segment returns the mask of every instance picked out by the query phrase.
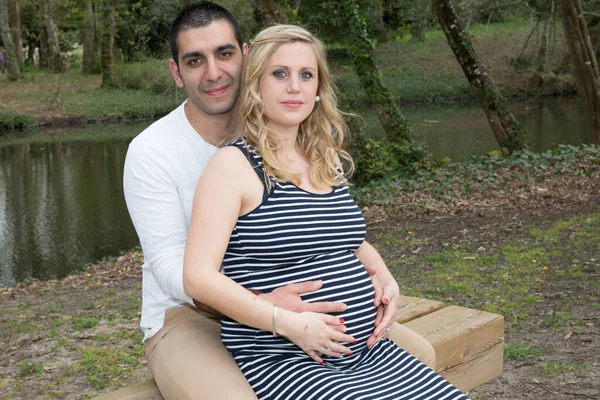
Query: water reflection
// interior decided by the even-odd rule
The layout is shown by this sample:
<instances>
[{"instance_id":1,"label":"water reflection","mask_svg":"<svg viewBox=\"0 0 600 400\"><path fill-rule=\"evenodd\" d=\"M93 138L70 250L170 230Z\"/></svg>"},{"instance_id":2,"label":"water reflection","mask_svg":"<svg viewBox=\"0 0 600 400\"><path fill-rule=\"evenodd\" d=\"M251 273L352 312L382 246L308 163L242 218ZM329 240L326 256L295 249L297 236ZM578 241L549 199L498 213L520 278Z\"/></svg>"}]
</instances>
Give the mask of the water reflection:
<instances>
[{"instance_id":1,"label":"water reflection","mask_svg":"<svg viewBox=\"0 0 600 400\"><path fill-rule=\"evenodd\" d=\"M469 103L401 105L402 114L410 121L416 139L424 141L433 155L437 158L449 157L453 161L466 161L474 154L484 154L499 149L488 122L478 103ZM591 142L591 134L586 122L582 105L577 99L544 98L541 102L516 102L511 104L510 108L526 131L530 150L538 152L548 150L559 144L578 144ZM378 137L384 136L374 112L367 112L365 118L369 134Z\"/></svg>"},{"instance_id":2,"label":"water reflection","mask_svg":"<svg viewBox=\"0 0 600 400\"><path fill-rule=\"evenodd\" d=\"M118 254L119 250L131 248L138 243L123 200L122 183L122 172L128 141L143 128L134 126L129 129L117 128L118 132L106 127L102 127L108 135L97 132L83 132L84 138L78 136L78 130L66 135L54 132L40 135L11 138L14 144L0 142L1 173L0 180L0 286L11 284L32 277L43 279L64 277L71 272L105 256Z\"/></svg>"}]
</instances>

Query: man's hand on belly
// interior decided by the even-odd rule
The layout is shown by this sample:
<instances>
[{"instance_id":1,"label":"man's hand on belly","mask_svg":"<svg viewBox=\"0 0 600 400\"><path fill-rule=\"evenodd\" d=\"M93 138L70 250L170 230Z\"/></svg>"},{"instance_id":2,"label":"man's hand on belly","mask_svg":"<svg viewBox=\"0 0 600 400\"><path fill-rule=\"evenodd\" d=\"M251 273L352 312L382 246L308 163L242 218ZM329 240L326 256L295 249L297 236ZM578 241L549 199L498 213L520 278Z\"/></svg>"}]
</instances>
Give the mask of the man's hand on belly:
<instances>
[{"instance_id":1,"label":"man's hand on belly","mask_svg":"<svg viewBox=\"0 0 600 400\"><path fill-rule=\"evenodd\" d=\"M318 290L322 287L323 281L309 281L299 283L286 285L278 288L267 294L260 294L259 296L270 303L275 304L287 310L297 312L310 312L327 314L341 312L345 311L347 307L344 303L336 302L319 302L309 303L303 302L300 296L301 294L313 292ZM330 327L344 333L346 329L345 325L336 325Z\"/></svg>"}]
</instances>

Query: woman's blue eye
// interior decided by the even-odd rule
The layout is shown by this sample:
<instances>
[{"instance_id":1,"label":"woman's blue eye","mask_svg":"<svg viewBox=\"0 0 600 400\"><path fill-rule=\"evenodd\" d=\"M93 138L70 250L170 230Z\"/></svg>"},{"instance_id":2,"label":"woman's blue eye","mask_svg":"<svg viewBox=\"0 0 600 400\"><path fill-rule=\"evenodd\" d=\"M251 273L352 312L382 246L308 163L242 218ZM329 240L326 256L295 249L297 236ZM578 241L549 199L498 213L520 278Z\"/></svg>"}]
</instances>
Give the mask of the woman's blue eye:
<instances>
[{"instance_id":1,"label":"woman's blue eye","mask_svg":"<svg viewBox=\"0 0 600 400\"><path fill-rule=\"evenodd\" d=\"M277 70L273 72L273 75L278 78L283 78L287 77L287 73L285 71L281 70Z\"/></svg>"},{"instance_id":2,"label":"woman's blue eye","mask_svg":"<svg viewBox=\"0 0 600 400\"><path fill-rule=\"evenodd\" d=\"M310 72L302 72L300 76L302 80L303 79L309 79L313 77L313 74Z\"/></svg>"}]
</instances>

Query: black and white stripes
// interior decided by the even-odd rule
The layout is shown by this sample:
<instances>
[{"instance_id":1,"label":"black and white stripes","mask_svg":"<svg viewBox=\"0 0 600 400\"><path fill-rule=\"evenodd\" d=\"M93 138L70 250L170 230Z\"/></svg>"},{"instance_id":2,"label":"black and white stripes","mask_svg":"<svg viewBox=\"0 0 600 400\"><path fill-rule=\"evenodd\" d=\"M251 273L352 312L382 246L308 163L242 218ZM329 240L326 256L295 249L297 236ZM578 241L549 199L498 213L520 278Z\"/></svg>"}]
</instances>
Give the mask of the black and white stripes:
<instances>
[{"instance_id":1,"label":"black and white stripes","mask_svg":"<svg viewBox=\"0 0 600 400\"><path fill-rule=\"evenodd\" d=\"M353 355L340 358L324 357L324 365L317 364L295 345L283 338L226 319L222 320L222 339L260 399L467 399L464 395L437 374L387 339L381 340L369 350L365 342L373 331L376 312L373 304L374 294L372 283L364 267L354 254L364 241L366 226L360 210L349 195L347 186L339 185L326 194L310 193L292 184L273 181L274 187L260 206L238 219L225 254L222 272L246 288L267 293L284 285L312 280L323 280L323 286L319 291L301 296L305 302L328 301L344 302L348 306L346 311L335 315L344 319L350 335L358 339L355 344L344 343L352 350ZM231 144L243 151L262 179L261 157L240 139Z\"/></svg>"}]
</instances>

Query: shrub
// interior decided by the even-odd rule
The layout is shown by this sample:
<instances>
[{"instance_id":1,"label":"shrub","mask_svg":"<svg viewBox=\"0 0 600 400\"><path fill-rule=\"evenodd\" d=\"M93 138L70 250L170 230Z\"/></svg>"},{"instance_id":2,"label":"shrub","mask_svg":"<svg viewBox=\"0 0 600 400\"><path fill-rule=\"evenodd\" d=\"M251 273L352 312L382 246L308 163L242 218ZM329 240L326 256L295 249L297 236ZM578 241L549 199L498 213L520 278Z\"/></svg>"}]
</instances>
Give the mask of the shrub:
<instances>
[{"instance_id":1,"label":"shrub","mask_svg":"<svg viewBox=\"0 0 600 400\"><path fill-rule=\"evenodd\" d=\"M28 126L34 125L38 121L38 117L34 115L30 114L16 112L12 108L5 106L0 106L0 133L6 130L17 129L22 129Z\"/></svg>"},{"instance_id":2,"label":"shrub","mask_svg":"<svg viewBox=\"0 0 600 400\"><path fill-rule=\"evenodd\" d=\"M414 164L413 170L403 174L393 171L382 179L361 181L358 188L353 194L363 205L384 202L400 197L414 199L412 206L419 208L427 202L439 202L448 204L460 198L473 197L488 200L499 193L511 193L538 185L548 179L560 176L576 176L597 179L600 172L600 147L593 145L560 145L553 149L542 153L527 151L516 152L510 155L494 152L489 155L473 156L470 161L462 163L430 165L426 168L419 168ZM367 168L367 174L371 171Z\"/></svg>"},{"instance_id":3,"label":"shrub","mask_svg":"<svg viewBox=\"0 0 600 400\"><path fill-rule=\"evenodd\" d=\"M114 69L115 83L116 87L123 89L150 90L156 94L171 93L177 89L168 68L168 60L162 60L150 59L142 62L126 63L122 63L116 64Z\"/></svg>"},{"instance_id":4,"label":"shrub","mask_svg":"<svg viewBox=\"0 0 600 400\"><path fill-rule=\"evenodd\" d=\"M413 155L417 153L409 146L400 144L389 138L377 139L372 138L361 133L353 137L350 150L352 156L355 164L355 171L352 178L352 182L360 186L383 178L392 174L397 175L413 174L417 168L428 168L428 160L423 160L415 159Z\"/></svg>"},{"instance_id":5,"label":"shrub","mask_svg":"<svg viewBox=\"0 0 600 400\"><path fill-rule=\"evenodd\" d=\"M432 161L427 157L422 159L421 155L427 154L422 145L414 142L409 144L402 144L389 137L385 137L380 139L374 138L365 133L359 123L361 117L349 115L346 119L351 136L348 150L352 156L355 166L355 170L351 180L355 185L362 186L392 175L413 175L419 169L429 170Z\"/></svg>"}]
</instances>

